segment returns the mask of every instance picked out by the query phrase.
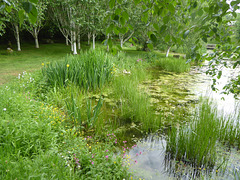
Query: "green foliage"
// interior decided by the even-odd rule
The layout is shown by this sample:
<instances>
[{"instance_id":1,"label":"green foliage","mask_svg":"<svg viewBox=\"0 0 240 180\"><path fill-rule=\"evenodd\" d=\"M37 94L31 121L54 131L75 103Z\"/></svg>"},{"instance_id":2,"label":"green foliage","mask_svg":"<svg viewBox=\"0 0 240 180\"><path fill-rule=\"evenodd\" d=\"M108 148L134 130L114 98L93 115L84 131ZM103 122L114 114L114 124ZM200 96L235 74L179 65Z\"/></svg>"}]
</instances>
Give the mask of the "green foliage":
<instances>
[{"instance_id":1,"label":"green foliage","mask_svg":"<svg viewBox=\"0 0 240 180\"><path fill-rule=\"evenodd\" d=\"M102 51L91 51L82 53L80 56L67 56L64 62L59 62L47 64L42 68L42 72L44 77L46 77L48 85L52 87L66 87L70 82L78 86L85 91L97 90L102 88L104 84L110 81L112 77L112 68L113 70L112 58L106 54Z\"/></svg>"},{"instance_id":2,"label":"green foliage","mask_svg":"<svg viewBox=\"0 0 240 180\"><path fill-rule=\"evenodd\" d=\"M227 118L221 114L218 114L217 107L212 104L209 100L201 99L200 105L196 108L194 116L187 117L189 118L190 123L185 126L181 126L180 128L174 127L170 131L168 136L168 140L167 149L168 157L174 159L178 161L182 161L195 167L208 167L212 168L216 165L217 151L216 149L218 141L225 145L229 147L240 147L240 143L239 136L240 138L239 122L234 119L237 117L231 116ZM240 118L238 114L237 120Z\"/></svg>"},{"instance_id":3,"label":"green foliage","mask_svg":"<svg viewBox=\"0 0 240 180\"><path fill-rule=\"evenodd\" d=\"M161 69L172 72L181 73L190 71L190 64L185 62L187 61L186 60L181 58L180 59L174 58L170 58L170 57L168 58L161 58L156 61L156 65L160 67Z\"/></svg>"},{"instance_id":4,"label":"green foliage","mask_svg":"<svg viewBox=\"0 0 240 180\"><path fill-rule=\"evenodd\" d=\"M169 134L167 148L167 152L170 153L170 157L178 161L182 160L183 161L192 165L196 167L208 166L209 167L214 167L216 159L216 142L218 138L219 124L217 120L217 116L216 111L212 109L210 103L204 100L198 108L197 108L192 120L189 125L190 126L185 127L181 127L178 129L175 127L173 127Z\"/></svg>"}]
</instances>

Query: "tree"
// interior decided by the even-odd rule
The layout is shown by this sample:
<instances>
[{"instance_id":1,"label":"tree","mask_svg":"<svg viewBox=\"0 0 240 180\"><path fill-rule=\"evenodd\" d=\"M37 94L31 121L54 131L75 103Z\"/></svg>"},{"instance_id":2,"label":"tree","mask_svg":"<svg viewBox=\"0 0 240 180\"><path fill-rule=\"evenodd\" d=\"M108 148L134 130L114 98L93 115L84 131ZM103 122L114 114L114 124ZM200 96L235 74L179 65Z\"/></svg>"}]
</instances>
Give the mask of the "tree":
<instances>
[{"instance_id":1,"label":"tree","mask_svg":"<svg viewBox=\"0 0 240 180\"><path fill-rule=\"evenodd\" d=\"M43 26L43 24L45 16L45 12L47 8L47 1L43 0L39 0L37 5L36 6L37 14L37 18L35 23L32 23L29 17L25 23L24 22L24 27L29 31L34 38L35 42L35 47L38 48L39 48L39 46L38 35Z\"/></svg>"}]
</instances>

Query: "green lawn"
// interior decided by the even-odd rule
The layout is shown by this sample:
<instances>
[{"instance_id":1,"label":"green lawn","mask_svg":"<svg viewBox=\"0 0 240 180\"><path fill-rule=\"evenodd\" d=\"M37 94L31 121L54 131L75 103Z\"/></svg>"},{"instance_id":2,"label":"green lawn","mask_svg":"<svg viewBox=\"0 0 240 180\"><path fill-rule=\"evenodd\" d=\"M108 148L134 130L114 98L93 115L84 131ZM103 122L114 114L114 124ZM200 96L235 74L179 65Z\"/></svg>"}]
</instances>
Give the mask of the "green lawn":
<instances>
[{"instance_id":1,"label":"green lawn","mask_svg":"<svg viewBox=\"0 0 240 180\"><path fill-rule=\"evenodd\" d=\"M21 52L15 51L11 54L7 54L7 53L6 49L0 48L0 85L10 81L11 80L24 71L28 71L28 72L36 70L41 68L41 64L44 62L48 62L61 60L62 58L66 56L66 54L71 53L70 48L70 46L67 46L63 44L59 44L55 43L57 44L45 44L41 45L39 49L35 49L34 45L24 44L22 46L22 50Z\"/></svg>"}]
</instances>

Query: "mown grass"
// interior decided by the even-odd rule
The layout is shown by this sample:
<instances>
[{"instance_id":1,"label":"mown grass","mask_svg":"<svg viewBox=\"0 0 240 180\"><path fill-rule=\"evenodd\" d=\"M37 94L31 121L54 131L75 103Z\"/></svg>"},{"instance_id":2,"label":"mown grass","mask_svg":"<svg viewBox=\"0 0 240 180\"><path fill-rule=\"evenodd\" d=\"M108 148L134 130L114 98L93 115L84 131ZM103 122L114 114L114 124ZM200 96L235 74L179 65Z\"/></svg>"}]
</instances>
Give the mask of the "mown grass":
<instances>
[{"instance_id":1,"label":"mown grass","mask_svg":"<svg viewBox=\"0 0 240 180\"><path fill-rule=\"evenodd\" d=\"M0 84L3 84L15 78L20 73L27 70L28 71L34 71L41 68L41 63L44 62L49 62L63 60L61 59L67 55L65 54L71 53L70 49L71 48L63 44L44 44L38 49L36 49L33 45L27 44L23 44L22 46L22 50L21 52L15 51L11 54L7 54L5 49L0 48Z\"/></svg>"}]
</instances>

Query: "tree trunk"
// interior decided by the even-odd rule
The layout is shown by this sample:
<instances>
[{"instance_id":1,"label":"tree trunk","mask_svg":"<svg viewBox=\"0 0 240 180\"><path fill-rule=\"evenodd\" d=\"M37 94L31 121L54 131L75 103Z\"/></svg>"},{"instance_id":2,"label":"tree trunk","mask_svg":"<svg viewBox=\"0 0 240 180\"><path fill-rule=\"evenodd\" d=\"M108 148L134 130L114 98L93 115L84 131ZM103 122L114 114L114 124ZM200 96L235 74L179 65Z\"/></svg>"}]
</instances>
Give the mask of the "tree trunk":
<instances>
[{"instance_id":1,"label":"tree trunk","mask_svg":"<svg viewBox=\"0 0 240 180\"><path fill-rule=\"evenodd\" d=\"M122 49L123 47L123 35L120 35L119 33L120 45Z\"/></svg>"},{"instance_id":2,"label":"tree trunk","mask_svg":"<svg viewBox=\"0 0 240 180\"><path fill-rule=\"evenodd\" d=\"M17 24L15 24L16 36L17 43L17 47L18 51L21 51L21 48L19 34L19 29Z\"/></svg>"},{"instance_id":3,"label":"tree trunk","mask_svg":"<svg viewBox=\"0 0 240 180\"><path fill-rule=\"evenodd\" d=\"M34 27L34 32L35 46L37 48L39 48L38 35L37 31Z\"/></svg>"},{"instance_id":4,"label":"tree trunk","mask_svg":"<svg viewBox=\"0 0 240 180\"><path fill-rule=\"evenodd\" d=\"M92 33L88 32L88 45L90 45L91 34Z\"/></svg>"},{"instance_id":5,"label":"tree trunk","mask_svg":"<svg viewBox=\"0 0 240 180\"><path fill-rule=\"evenodd\" d=\"M166 56L167 57L168 57L171 47L172 46L170 46L167 51Z\"/></svg>"},{"instance_id":6,"label":"tree trunk","mask_svg":"<svg viewBox=\"0 0 240 180\"><path fill-rule=\"evenodd\" d=\"M73 42L73 31L71 31L71 42L70 40L71 44L71 51L74 51Z\"/></svg>"},{"instance_id":7,"label":"tree trunk","mask_svg":"<svg viewBox=\"0 0 240 180\"><path fill-rule=\"evenodd\" d=\"M95 50L95 37L96 39L95 33L93 33L93 50Z\"/></svg>"},{"instance_id":8,"label":"tree trunk","mask_svg":"<svg viewBox=\"0 0 240 180\"><path fill-rule=\"evenodd\" d=\"M79 33L78 38L78 48L80 51L81 47L81 42L80 41L81 37Z\"/></svg>"},{"instance_id":9,"label":"tree trunk","mask_svg":"<svg viewBox=\"0 0 240 180\"><path fill-rule=\"evenodd\" d=\"M68 36L65 36L66 42L67 47L69 44L68 40Z\"/></svg>"},{"instance_id":10,"label":"tree trunk","mask_svg":"<svg viewBox=\"0 0 240 180\"><path fill-rule=\"evenodd\" d=\"M76 32L74 29L73 34L73 54L76 55L77 53L77 49L76 36ZM75 24L73 25L74 27L75 29Z\"/></svg>"}]
</instances>

